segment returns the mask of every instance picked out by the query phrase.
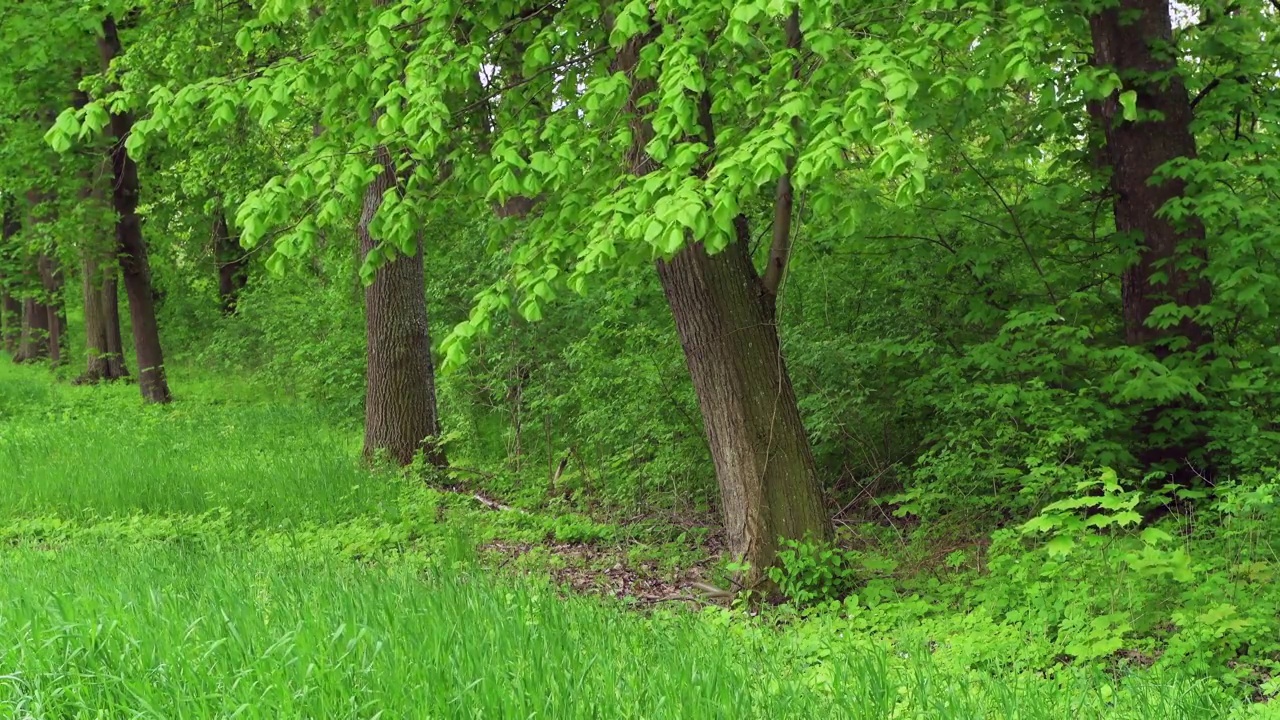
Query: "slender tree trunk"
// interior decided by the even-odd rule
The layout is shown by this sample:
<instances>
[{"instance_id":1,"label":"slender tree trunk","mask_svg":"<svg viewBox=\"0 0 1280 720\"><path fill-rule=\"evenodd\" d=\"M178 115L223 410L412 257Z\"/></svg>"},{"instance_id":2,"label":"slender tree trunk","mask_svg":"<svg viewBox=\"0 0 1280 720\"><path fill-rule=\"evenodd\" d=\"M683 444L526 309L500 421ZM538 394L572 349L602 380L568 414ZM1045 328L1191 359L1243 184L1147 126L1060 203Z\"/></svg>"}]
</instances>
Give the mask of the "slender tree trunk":
<instances>
[{"instance_id":1,"label":"slender tree trunk","mask_svg":"<svg viewBox=\"0 0 1280 720\"><path fill-rule=\"evenodd\" d=\"M81 384L88 384L119 379L125 376L120 354L120 333L115 284L118 272L114 260L110 260L115 244L114 238L99 237L95 234L86 239L81 250L82 286L86 343L86 370L75 382ZM107 208L105 181L112 173L109 159L105 154L97 170L87 174L81 200L97 208ZM77 95L81 107L88 102L87 96ZM114 333L116 348L112 349L111 337Z\"/></svg>"},{"instance_id":2,"label":"slender tree trunk","mask_svg":"<svg viewBox=\"0 0 1280 720\"><path fill-rule=\"evenodd\" d=\"M52 365L56 366L61 363L63 338L66 321L64 304L62 300L63 277L60 265L55 259L47 255L41 255L38 261L40 276L46 300L44 307L47 314L48 348L48 355Z\"/></svg>"},{"instance_id":3,"label":"slender tree trunk","mask_svg":"<svg viewBox=\"0 0 1280 720\"><path fill-rule=\"evenodd\" d=\"M3 328L3 349L12 356L17 352L22 325L22 303L10 294L8 290L0 291L0 322Z\"/></svg>"},{"instance_id":4,"label":"slender tree trunk","mask_svg":"<svg viewBox=\"0 0 1280 720\"><path fill-rule=\"evenodd\" d=\"M1150 183L1157 169L1176 158L1196 158L1196 146L1190 127L1193 117L1192 106L1171 54L1172 32L1168 0L1121 0L1118 6L1107 9L1090 18L1096 65L1115 68L1128 89L1137 90L1138 121L1124 121L1118 93L1096 105L1106 138L1106 157L1112 169L1111 185L1116 198L1114 210L1117 231L1137 236L1139 257L1122 275L1123 320L1127 344L1150 346L1160 357L1181 346L1194 350L1212 340L1210 330L1189 318L1170 328L1152 328L1147 321L1155 307L1170 302L1193 309L1211 302L1211 286L1201 273L1207 261L1204 226L1194 215L1174 224L1157 213L1168 202L1185 194L1185 183L1179 179Z\"/></svg>"},{"instance_id":5,"label":"slender tree trunk","mask_svg":"<svg viewBox=\"0 0 1280 720\"><path fill-rule=\"evenodd\" d=\"M113 204L118 216L116 230L120 263L129 305L141 394L146 402L165 403L172 400L166 377L156 315L147 253L137 209L139 189L137 166L125 148L125 142L132 129L133 119L129 113L111 113L110 124L114 140L111 150L113 174ZM103 37L98 40L104 67L109 66L113 58L120 54L121 47L114 18L108 16L103 22Z\"/></svg>"},{"instance_id":6,"label":"slender tree trunk","mask_svg":"<svg viewBox=\"0 0 1280 720\"><path fill-rule=\"evenodd\" d=\"M769 588L765 571L775 564L780 539L825 541L830 535L830 521L826 513L812 453L782 354L772 311L772 299L754 268L743 238L716 255L709 255L701 243L689 243L669 261L657 263L658 273L676 325L699 404L718 482L730 552L751 567L741 582L748 588ZM633 77L627 111L632 119L631 172L641 176L655 169L644 148L653 136L652 125L644 118L639 99L652 90L652 81L635 79L634 71L647 36L631 40L616 56L614 67ZM707 144L715 144L709 106L702 112Z\"/></svg>"},{"instance_id":7,"label":"slender tree trunk","mask_svg":"<svg viewBox=\"0 0 1280 720\"><path fill-rule=\"evenodd\" d=\"M7 277L0 285L0 332L4 350L12 356L16 355L22 330L22 302L12 294L16 285L15 278ZM20 230L20 222L12 204L12 196L9 197L10 202L6 202L0 215L0 250L9 251L8 241Z\"/></svg>"},{"instance_id":8,"label":"slender tree trunk","mask_svg":"<svg viewBox=\"0 0 1280 720\"><path fill-rule=\"evenodd\" d=\"M247 283L247 259L239 245L238 239L233 236L224 210L220 208L214 217L213 228L214 249L219 279L219 294L222 313L227 316L235 313L240 293Z\"/></svg>"},{"instance_id":9,"label":"slender tree trunk","mask_svg":"<svg viewBox=\"0 0 1280 720\"><path fill-rule=\"evenodd\" d=\"M365 454L368 458L383 450L400 465L408 465L419 451L432 464L443 468L447 459L438 444L440 429L437 411L434 371L424 287L423 250L419 239L414 256L399 256L377 268L372 284L365 288L367 357ZM395 189L396 177L393 162L387 148L379 147L374 160L384 168L366 192L358 231L362 261L378 243L369 233L369 225L381 205L384 194Z\"/></svg>"},{"instance_id":10,"label":"slender tree trunk","mask_svg":"<svg viewBox=\"0 0 1280 720\"><path fill-rule=\"evenodd\" d=\"M122 379L128 377L129 373L125 363L119 311L118 282L119 272L113 261L104 273L102 283L102 296L101 300L106 331L106 345L108 353L109 379Z\"/></svg>"}]
</instances>

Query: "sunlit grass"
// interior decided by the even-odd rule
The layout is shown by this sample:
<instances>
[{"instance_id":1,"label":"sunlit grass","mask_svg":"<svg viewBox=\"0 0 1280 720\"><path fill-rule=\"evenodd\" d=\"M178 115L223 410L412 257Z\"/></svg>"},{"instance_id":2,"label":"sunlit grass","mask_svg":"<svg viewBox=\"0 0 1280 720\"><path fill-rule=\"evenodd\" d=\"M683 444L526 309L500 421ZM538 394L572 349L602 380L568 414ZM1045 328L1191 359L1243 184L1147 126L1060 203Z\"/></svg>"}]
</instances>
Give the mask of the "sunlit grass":
<instances>
[{"instance_id":1,"label":"sunlit grass","mask_svg":"<svg viewBox=\"0 0 1280 720\"><path fill-rule=\"evenodd\" d=\"M772 634L736 634L711 619L685 612L643 617L582 599L562 598L542 585L491 580L444 561L426 576L398 566L371 569L290 550L186 550L169 545L82 546L54 553L27 547L0 554L0 714L22 718L374 718L541 718L1157 718L1162 719L1219 717L1211 701L1186 684L1161 684L1138 679L1118 683L1107 698L1093 686L1022 679L1003 681L950 678L914 662L894 661L867 650L804 659Z\"/></svg>"},{"instance_id":2,"label":"sunlit grass","mask_svg":"<svg viewBox=\"0 0 1280 720\"><path fill-rule=\"evenodd\" d=\"M981 672L933 664L928 650L909 652L879 636L846 637L802 623L780 630L714 609L699 613L677 606L644 615L596 600L566 596L541 581L494 575L471 559L471 542L493 526L518 520L525 532L544 532L533 515L445 509L443 503L468 499L407 486L405 479L370 474L358 460L358 434L331 426L303 405L263 401L243 386L231 393L190 381L172 407L144 407L132 386L77 388L53 384L41 368L15 368L0 360L0 695L0 718L31 720L97 719L562 718L895 718L1117 718L1168 720L1267 715L1264 705L1243 710L1211 687L1150 675L1061 674L1048 677L1011 668Z\"/></svg>"},{"instance_id":3,"label":"sunlit grass","mask_svg":"<svg viewBox=\"0 0 1280 720\"><path fill-rule=\"evenodd\" d=\"M331 520L357 515L395 515L398 484L387 478L373 478L358 459L356 434L330 427L318 414L301 405L214 401L187 389L171 407L142 406L132 385L86 388L50 385L41 368L17 368L0 361L0 519L41 514L67 516L172 513L196 514L224 508L259 524L301 520Z\"/></svg>"}]
</instances>

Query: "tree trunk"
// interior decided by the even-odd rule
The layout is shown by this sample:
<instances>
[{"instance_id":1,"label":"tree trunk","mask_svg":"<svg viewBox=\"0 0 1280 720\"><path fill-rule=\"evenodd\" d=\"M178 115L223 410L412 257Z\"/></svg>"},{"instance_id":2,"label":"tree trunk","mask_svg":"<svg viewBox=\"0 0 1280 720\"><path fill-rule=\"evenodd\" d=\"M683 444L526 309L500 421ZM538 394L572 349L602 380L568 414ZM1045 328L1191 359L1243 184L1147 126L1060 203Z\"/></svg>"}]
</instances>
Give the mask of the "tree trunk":
<instances>
[{"instance_id":1,"label":"tree trunk","mask_svg":"<svg viewBox=\"0 0 1280 720\"><path fill-rule=\"evenodd\" d=\"M423 250L419 237L414 256L399 256L377 268L372 284L365 288L367 354L365 456L371 458L381 450L400 465L408 465L419 451L425 453L427 461L438 467L446 466L446 458L438 443L440 432L424 285ZM395 189L396 175L391 155L385 147L379 147L374 159L384 169L366 191L358 232L362 261L378 244L369 232L369 225L381 205L384 194Z\"/></svg>"},{"instance_id":2,"label":"tree trunk","mask_svg":"<svg viewBox=\"0 0 1280 720\"><path fill-rule=\"evenodd\" d=\"M119 272L113 263L104 273L102 284L102 303L106 332L107 359L110 379L122 379L128 377L129 373L124 358L119 310L118 281Z\"/></svg>"},{"instance_id":3,"label":"tree trunk","mask_svg":"<svg viewBox=\"0 0 1280 720\"><path fill-rule=\"evenodd\" d=\"M11 275L0 284L0 331L4 350L12 356L17 355L22 329L22 302L13 295L17 284ZM8 253L11 249L7 242L20 230L20 222L10 197L0 212L0 249Z\"/></svg>"},{"instance_id":4,"label":"tree trunk","mask_svg":"<svg viewBox=\"0 0 1280 720\"><path fill-rule=\"evenodd\" d=\"M17 353L22 324L22 303L11 295L8 290L0 291L0 325L2 325L3 341L3 349L12 356Z\"/></svg>"},{"instance_id":5,"label":"tree trunk","mask_svg":"<svg viewBox=\"0 0 1280 720\"><path fill-rule=\"evenodd\" d=\"M214 250L219 280L219 294L222 313L227 316L235 313L240 293L247 283L247 257L239 245L238 239L233 237L224 210L220 208L214 217L213 228Z\"/></svg>"},{"instance_id":6,"label":"tree trunk","mask_svg":"<svg viewBox=\"0 0 1280 720\"><path fill-rule=\"evenodd\" d=\"M49 356L49 329L48 324L50 315L48 307L33 298L27 298L23 301L21 333L18 350L13 358L16 363L32 362Z\"/></svg>"},{"instance_id":7,"label":"tree trunk","mask_svg":"<svg viewBox=\"0 0 1280 720\"><path fill-rule=\"evenodd\" d=\"M659 276L674 318L698 400L719 485L729 546L734 555L751 563L746 586L759 585L764 570L775 563L779 538L825 540L830 529L811 451L763 288L742 244L734 242L718 255L709 255L699 242L682 249L670 262L658 262Z\"/></svg>"},{"instance_id":8,"label":"tree trunk","mask_svg":"<svg viewBox=\"0 0 1280 720\"><path fill-rule=\"evenodd\" d=\"M780 539L826 541L831 533L811 448L782 355L769 295L752 264L743 238L716 255L709 255L701 243L689 243L670 260L657 262L658 274L674 318L699 404L720 490L729 548L734 557L749 563L749 571L740 581L748 589L768 589L766 570L775 564ZM613 67L633 77L627 110L631 117L633 143L628 158L633 174L645 175L655 167L644 149L654 133L638 102L652 90L652 80L637 80L633 75L646 37L638 37L620 50ZM715 144L708 104L701 118L708 145Z\"/></svg>"},{"instance_id":9,"label":"tree trunk","mask_svg":"<svg viewBox=\"0 0 1280 720\"><path fill-rule=\"evenodd\" d=\"M83 278L82 287L84 310L86 345L86 364L85 371L75 382L82 384L93 384L111 378L109 359L110 352L107 342L107 324L103 288L103 275L92 250L85 250L82 260L82 270Z\"/></svg>"},{"instance_id":10,"label":"tree trunk","mask_svg":"<svg viewBox=\"0 0 1280 720\"><path fill-rule=\"evenodd\" d=\"M64 304L62 300L63 278L60 264L53 258L47 255L40 255L38 265L46 302L44 306L47 314L46 324L48 333L48 355L52 365L57 366L61 363L63 338L66 322Z\"/></svg>"},{"instance_id":11,"label":"tree trunk","mask_svg":"<svg viewBox=\"0 0 1280 720\"><path fill-rule=\"evenodd\" d=\"M1127 344L1149 346L1160 357L1180 348L1194 350L1212 340L1210 330L1189 318L1170 328L1151 328L1146 321L1157 306L1171 302L1191 309L1211 302L1211 285L1200 273L1207 262L1204 227L1197 217L1188 217L1176 224L1156 214L1168 202L1185 194L1185 182L1178 180L1149 183L1158 168L1177 158L1196 158L1196 144L1190 129L1193 113L1185 86L1176 73L1176 62L1171 54L1172 32L1168 0L1121 0L1119 6L1104 10L1090 18L1096 65L1115 68L1127 88L1137 91L1138 122L1124 120L1118 93L1095 106L1105 133L1107 159L1112 169L1111 184L1115 197L1116 231L1137 237L1139 259L1123 272L1121 285L1125 336Z\"/></svg>"},{"instance_id":12,"label":"tree trunk","mask_svg":"<svg viewBox=\"0 0 1280 720\"><path fill-rule=\"evenodd\" d=\"M1170 302L1191 310L1211 302L1211 283L1201 274L1208 260L1203 223L1192 215L1173 223L1157 214L1168 202L1184 195L1185 182L1175 179L1150 182L1158 169L1175 158L1196 158L1196 144L1190 128L1194 112L1172 54L1171 19L1167 0L1120 0L1119 5L1102 11L1090 18L1095 64L1115 69L1127 90L1136 91L1137 120L1125 120L1119 92L1091 106L1104 130L1106 163L1110 164L1116 231L1137 238L1138 259L1121 273L1124 337L1128 345L1147 347L1161 359L1180 351L1195 351L1212 342L1211 330L1189 317L1170 327L1152 327L1147 323L1155 308ZM1182 401L1160 402L1141 410L1138 421L1135 454L1146 471L1161 469L1171 472L1174 480L1190 484L1212 471L1212 459L1205 456L1205 433L1195 408Z\"/></svg>"},{"instance_id":13,"label":"tree trunk","mask_svg":"<svg viewBox=\"0 0 1280 720\"><path fill-rule=\"evenodd\" d=\"M172 400L166 377L154 303L147 252L137 208L139 188L137 166L125 148L125 141L132 130L133 118L128 112L113 113L109 119L114 141L111 150L113 177L113 205L118 215L116 229L119 256L130 313L141 394L146 402L165 403ZM103 37L98 40L104 68L122 51L114 19L108 15L103 22Z\"/></svg>"}]
</instances>

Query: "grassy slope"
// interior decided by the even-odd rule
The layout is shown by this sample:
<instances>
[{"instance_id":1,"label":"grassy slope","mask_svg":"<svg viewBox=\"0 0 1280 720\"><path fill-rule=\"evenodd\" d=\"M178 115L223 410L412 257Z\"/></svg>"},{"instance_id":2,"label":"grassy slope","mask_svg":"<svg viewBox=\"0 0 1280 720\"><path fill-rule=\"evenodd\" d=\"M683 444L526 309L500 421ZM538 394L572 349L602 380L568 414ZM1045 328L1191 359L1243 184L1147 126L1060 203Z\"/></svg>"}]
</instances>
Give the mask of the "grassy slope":
<instances>
[{"instance_id":1,"label":"grassy slope","mask_svg":"<svg viewBox=\"0 0 1280 720\"><path fill-rule=\"evenodd\" d=\"M1069 675L1048 679L1010 667L984 671L937 664L872 638L798 624L780 632L718 610L640 615L595 600L563 596L538 579L493 575L468 559L473 542L498 536L534 540L555 531L557 519L481 511L465 501L361 469L353 435L327 427L303 406L254 402L252 393L176 381L181 400L170 408L142 408L132 387L74 388L53 385L39 368L15 368L0 360L0 537L9 541L0 555L0 716L20 718L372 718L524 718L885 717L1204 718L1230 715L1230 702L1195 683L1137 675L1121 678ZM1262 717L1261 706L1240 711Z\"/></svg>"}]
</instances>

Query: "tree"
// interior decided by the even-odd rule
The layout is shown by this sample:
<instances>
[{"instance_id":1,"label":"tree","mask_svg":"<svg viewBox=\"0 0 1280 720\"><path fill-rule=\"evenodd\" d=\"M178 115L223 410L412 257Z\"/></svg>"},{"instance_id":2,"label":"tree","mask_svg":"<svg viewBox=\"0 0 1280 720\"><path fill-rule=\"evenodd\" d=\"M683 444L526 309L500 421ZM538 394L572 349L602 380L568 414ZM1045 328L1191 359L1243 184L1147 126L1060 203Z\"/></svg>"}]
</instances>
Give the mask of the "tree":
<instances>
[{"instance_id":1,"label":"tree","mask_svg":"<svg viewBox=\"0 0 1280 720\"><path fill-rule=\"evenodd\" d=\"M711 253L702 242L688 242L669 259L656 260L658 274L674 318L699 404L718 483L730 551L751 568L739 582L753 590L766 582L765 570L774 565L780 539L826 542L830 535L830 521L825 509L811 449L799 411L778 338L774 302L787 255L784 249L771 250L767 285L751 263L749 231L743 230L719 252ZM645 116L641 99L655 91L652 83L636 77L641 55L650 38L638 35L620 50L614 66L632 80L627 109L632 118L632 173L642 177L657 167L645 148L655 139L652 126ZM783 248L790 242L790 195L788 175L784 174L778 195L778 232L774 241ZM700 116L702 138L711 153L716 145L709 97L703 96ZM745 228L746 218L735 218L736 228Z\"/></svg>"},{"instance_id":2,"label":"tree","mask_svg":"<svg viewBox=\"0 0 1280 720\"><path fill-rule=\"evenodd\" d=\"M145 402L168 403L171 397L165 373L163 354L156 317L147 251L137 210L139 189L138 168L126 145L133 127L133 116L127 111L110 112L109 124L114 141L110 150L113 175L113 205L117 214L116 231L120 263L129 303L140 390ZM102 36L98 41L104 71L110 71L113 59L121 54L122 48L114 18L108 14L102 21Z\"/></svg>"},{"instance_id":3,"label":"tree","mask_svg":"<svg viewBox=\"0 0 1280 720\"><path fill-rule=\"evenodd\" d=\"M222 313L226 315L234 314L241 292L247 283L248 271L248 260L227 220L226 214L219 197L215 211L212 230L214 246L214 253L218 276L218 290Z\"/></svg>"},{"instance_id":4,"label":"tree","mask_svg":"<svg viewBox=\"0 0 1280 720\"><path fill-rule=\"evenodd\" d=\"M1122 274L1122 288L1125 340L1133 346L1148 346L1161 357L1173 350L1197 349L1211 341L1211 331L1195 317L1195 310L1211 301L1211 285L1203 273L1207 260L1204 225L1194 215L1174 220L1163 214L1170 202L1185 196L1186 182L1158 174L1174 160L1196 158L1196 143L1191 131L1193 115L1190 98L1178 73L1172 42L1172 27L1168 0L1122 0L1090 17L1095 63L1116 70L1127 89L1108 96L1097 108L1106 138L1106 156L1111 169L1116 231L1136 239L1136 259ZM1162 316L1156 310L1168 302L1180 307L1180 311Z\"/></svg>"},{"instance_id":5,"label":"tree","mask_svg":"<svg viewBox=\"0 0 1280 720\"><path fill-rule=\"evenodd\" d=\"M440 428L436 403L435 376L424 291L423 249L420 238L415 238L413 254L396 256L379 264L370 283L365 286L367 368L366 381L364 453L369 458L382 451L399 464L407 465L421 452L432 465L445 466L446 458L438 443ZM390 153L384 146L375 151L375 162L383 169L367 190L358 229L360 257L366 264L380 247L370 228L387 195L396 193L397 177Z\"/></svg>"}]
</instances>

